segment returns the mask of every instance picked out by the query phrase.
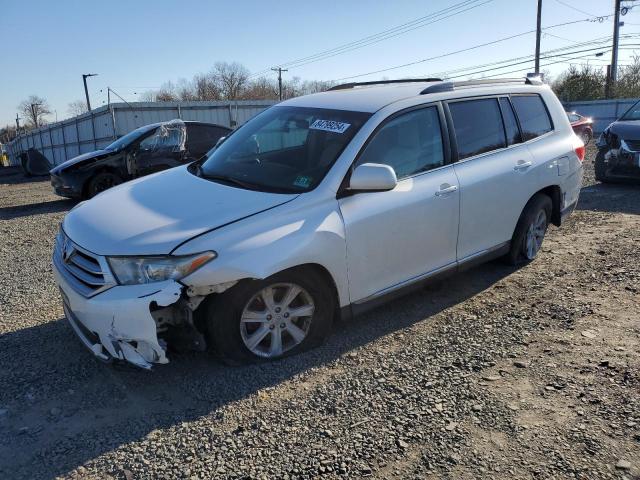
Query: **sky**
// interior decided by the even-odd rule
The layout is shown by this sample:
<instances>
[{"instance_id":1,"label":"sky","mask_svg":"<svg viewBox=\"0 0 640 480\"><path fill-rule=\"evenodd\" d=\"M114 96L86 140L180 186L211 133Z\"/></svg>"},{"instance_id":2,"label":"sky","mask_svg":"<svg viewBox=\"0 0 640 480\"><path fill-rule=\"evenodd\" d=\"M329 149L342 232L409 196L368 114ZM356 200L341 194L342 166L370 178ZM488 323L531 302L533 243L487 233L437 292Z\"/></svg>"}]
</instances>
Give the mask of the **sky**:
<instances>
[{"instance_id":1,"label":"sky","mask_svg":"<svg viewBox=\"0 0 640 480\"><path fill-rule=\"evenodd\" d=\"M192 78L194 74L208 72L217 61L240 62L254 73L365 38L460 4L463 0L410 0L378 1L356 0L293 1L238 0L233 2L196 0L110 0L106 2L61 0L0 0L0 44L4 47L0 56L0 126L14 124L18 104L32 94L44 97L60 119L68 117L68 103L84 98L82 73L98 73L87 81L93 108L106 104L106 87L110 87L128 101L136 101L144 91L156 89L166 82ZM292 66L283 76L306 79L335 80L418 61L530 31L535 29L537 0L476 0L463 7L442 13L428 22L410 24L411 30L372 44L298 66ZM541 52L564 47L580 50L593 49L601 45L577 47L576 43L612 36L613 18L595 18L613 14L615 0L543 0L542 27L576 21L579 22L545 30L541 42ZM353 81L430 76L464 68L532 55L535 48L535 33L527 33L506 41L387 71L349 79ZM608 64L611 54L605 43L601 49L540 61L553 77L573 63ZM623 34L639 34L636 38L628 37L621 42L620 64L627 63L634 50L640 54L640 0L622 19L626 24L620 29ZM474 76L496 76L520 68L524 70L507 76L518 76L533 70L533 60L514 67L478 73ZM630 7L635 3L628 0L623 3Z\"/></svg>"}]
</instances>

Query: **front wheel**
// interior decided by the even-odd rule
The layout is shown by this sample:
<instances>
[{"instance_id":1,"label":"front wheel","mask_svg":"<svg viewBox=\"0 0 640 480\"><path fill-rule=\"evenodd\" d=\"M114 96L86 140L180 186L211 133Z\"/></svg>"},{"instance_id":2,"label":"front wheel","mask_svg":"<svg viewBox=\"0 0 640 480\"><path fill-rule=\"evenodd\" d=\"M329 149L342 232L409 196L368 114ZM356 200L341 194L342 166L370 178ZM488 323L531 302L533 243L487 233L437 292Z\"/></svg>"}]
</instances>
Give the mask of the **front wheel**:
<instances>
[{"instance_id":1,"label":"front wheel","mask_svg":"<svg viewBox=\"0 0 640 480\"><path fill-rule=\"evenodd\" d=\"M603 183L607 183L609 180L606 173L607 168L607 164L605 163L605 159L606 149L600 149L597 154L594 163L595 179Z\"/></svg>"},{"instance_id":2,"label":"front wheel","mask_svg":"<svg viewBox=\"0 0 640 480\"><path fill-rule=\"evenodd\" d=\"M510 251L507 255L506 259L510 264L515 265L531 262L536 258L541 248L548 227L552 212L552 204L551 200L547 195L541 194L536 194L526 205L520 217L511 241Z\"/></svg>"},{"instance_id":3,"label":"front wheel","mask_svg":"<svg viewBox=\"0 0 640 480\"><path fill-rule=\"evenodd\" d=\"M335 309L335 298L325 279L315 271L307 269L293 269L272 276L264 280L243 281L205 305L205 320L209 343L226 359L243 363L265 360L273 360L298 353L318 344L329 334Z\"/></svg>"},{"instance_id":4,"label":"front wheel","mask_svg":"<svg viewBox=\"0 0 640 480\"><path fill-rule=\"evenodd\" d=\"M100 172L90 179L86 191L86 198L92 198L96 195L123 182L122 178L118 175L114 173L110 172Z\"/></svg>"}]
</instances>

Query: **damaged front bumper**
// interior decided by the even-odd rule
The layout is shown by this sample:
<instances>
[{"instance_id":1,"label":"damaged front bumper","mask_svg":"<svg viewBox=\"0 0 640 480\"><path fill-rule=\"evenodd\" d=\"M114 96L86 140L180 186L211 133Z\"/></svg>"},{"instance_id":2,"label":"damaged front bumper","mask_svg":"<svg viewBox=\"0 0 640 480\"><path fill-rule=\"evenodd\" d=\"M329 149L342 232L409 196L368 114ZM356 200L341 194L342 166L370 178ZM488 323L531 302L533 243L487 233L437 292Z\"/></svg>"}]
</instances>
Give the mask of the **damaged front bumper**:
<instances>
[{"instance_id":1,"label":"damaged front bumper","mask_svg":"<svg viewBox=\"0 0 640 480\"><path fill-rule=\"evenodd\" d=\"M159 343L157 325L151 310L152 306L165 307L178 303L185 288L182 284L172 280L151 284L124 286L115 286L93 297L88 298L76 292L69 284L54 263L54 273L62 295L65 314L73 329L85 346L99 359L104 361L123 360L145 369L150 369L154 363L167 364L166 347Z\"/></svg>"}]
</instances>

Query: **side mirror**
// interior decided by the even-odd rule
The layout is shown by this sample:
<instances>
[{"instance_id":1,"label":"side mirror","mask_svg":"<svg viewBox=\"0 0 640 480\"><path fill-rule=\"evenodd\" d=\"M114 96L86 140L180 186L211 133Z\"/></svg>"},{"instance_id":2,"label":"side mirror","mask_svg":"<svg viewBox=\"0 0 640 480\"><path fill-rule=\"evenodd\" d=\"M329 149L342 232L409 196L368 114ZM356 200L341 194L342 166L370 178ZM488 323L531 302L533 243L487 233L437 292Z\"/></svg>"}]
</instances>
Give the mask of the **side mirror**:
<instances>
[{"instance_id":1,"label":"side mirror","mask_svg":"<svg viewBox=\"0 0 640 480\"><path fill-rule=\"evenodd\" d=\"M397 179L396 174L393 168L387 165L371 163L366 163L357 167L353 172L350 179L348 190L353 192L362 191L386 191L394 189L397 184Z\"/></svg>"}]
</instances>

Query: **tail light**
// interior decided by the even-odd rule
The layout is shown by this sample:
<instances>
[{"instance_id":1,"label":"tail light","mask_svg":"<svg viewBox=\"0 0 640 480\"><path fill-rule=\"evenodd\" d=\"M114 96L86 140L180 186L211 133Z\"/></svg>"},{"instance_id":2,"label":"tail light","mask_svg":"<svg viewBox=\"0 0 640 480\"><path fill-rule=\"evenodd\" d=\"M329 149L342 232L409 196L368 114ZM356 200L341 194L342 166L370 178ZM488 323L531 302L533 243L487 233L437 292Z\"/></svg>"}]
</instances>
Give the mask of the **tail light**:
<instances>
[{"instance_id":1,"label":"tail light","mask_svg":"<svg viewBox=\"0 0 640 480\"><path fill-rule=\"evenodd\" d=\"M574 150L581 164L584 160L586 152L586 148L583 141L578 137L576 135L574 145Z\"/></svg>"}]
</instances>

